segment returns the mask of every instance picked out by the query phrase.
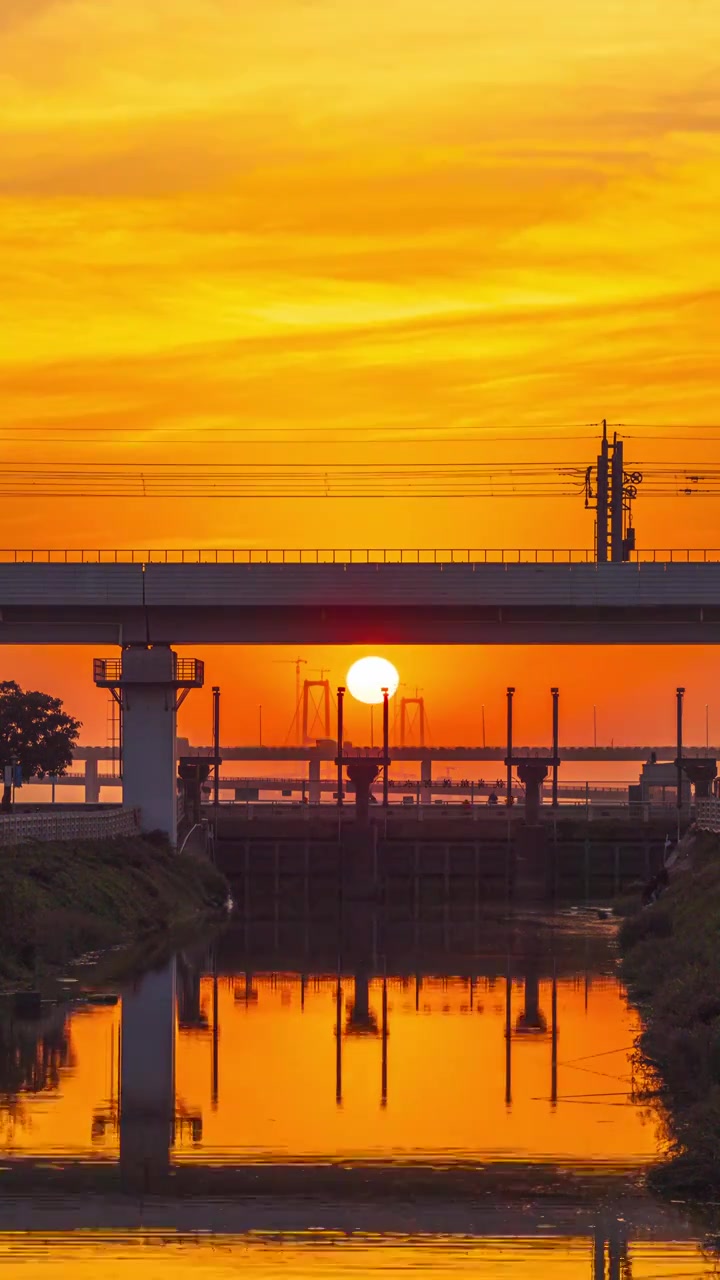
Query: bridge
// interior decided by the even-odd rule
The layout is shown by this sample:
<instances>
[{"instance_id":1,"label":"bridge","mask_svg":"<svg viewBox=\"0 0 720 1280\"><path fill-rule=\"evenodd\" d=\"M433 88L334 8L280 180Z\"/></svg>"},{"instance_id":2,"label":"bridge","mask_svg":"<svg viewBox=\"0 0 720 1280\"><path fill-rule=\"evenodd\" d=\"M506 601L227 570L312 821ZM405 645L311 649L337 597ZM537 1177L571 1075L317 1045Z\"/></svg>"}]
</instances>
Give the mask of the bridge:
<instances>
[{"instance_id":1,"label":"bridge","mask_svg":"<svg viewBox=\"0 0 720 1280\"><path fill-rule=\"evenodd\" d=\"M322 792L336 791L336 780L320 780L321 762L334 762L337 752L335 740L319 740L315 746L275 745L262 746L240 745L222 746L220 752L223 762L274 763L289 764L303 762L309 766L306 777L238 776L221 775L222 790L245 788L272 791L306 792L317 803ZM392 792L402 789L412 795L420 782L425 792L441 793L446 790L443 778L433 780L433 763L503 763L508 752L504 746L459 746L391 747L392 764L420 764L420 779L409 783L396 777L389 783ZM84 772L74 769L59 778L33 779L25 786L48 785L53 787L83 787L87 803L99 803L101 788L122 786L117 747L94 745L77 745L74 751L74 763L84 762ZM610 747L572 745L559 748L562 762L646 762L654 751L657 760L673 761L677 753L676 746L619 745ZM560 784L560 799L611 803L622 795L627 800L627 787L613 788L596 782L587 790L584 783ZM205 745L191 745L187 739L177 739L177 757L214 757L214 747ZM720 747L683 746L683 757L689 760L720 757ZM463 789L454 779L451 793L482 796L490 793L493 779L484 787L474 780ZM552 748L545 746L530 745L515 747L521 757L552 758ZM100 773L100 761L112 763L113 772ZM348 783L346 790L352 794L353 787Z\"/></svg>"},{"instance_id":2,"label":"bridge","mask_svg":"<svg viewBox=\"0 0 720 1280\"><path fill-rule=\"evenodd\" d=\"M417 551L412 559L358 563L351 552L333 552L328 562L295 562L269 559L251 563L155 562L74 563L71 552L50 553L60 561L0 563L0 643L11 644L362 644L711 644L720 641L720 563L670 560L619 564L522 562L496 563L470 557L422 560L437 553Z\"/></svg>"},{"instance_id":3,"label":"bridge","mask_svg":"<svg viewBox=\"0 0 720 1280\"><path fill-rule=\"evenodd\" d=\"M310 797L313 803L319 803L323 795L335 797L337 793L337 779L326 778L259 776L221 776L221 791L265 792ZM418 780L390 779L389 789L392 794L411 797L443 795L452 798L486 798L493 792L502 792L505 783L480 780L439 780L423 782ZM98 803L101 788L119 788L124 784L120 774L101 774L70 772L62 776L42 779L34 778L25 783L24 787L49 786L54 790L58 787L81 787L85 790L87 803ZM628 786L598 783L587 785L583 783L561 784L558 789L559 798L577 803L628 804ZM347 794L355 794L355 785L348 780L343 788ZM381 795L383 788L381 782L371 785L372 794ZM523 787L513 786L513 794L521 798L524 794Z\"/></svg>"},{"instance_id":4,"label":"bridge","mask_svg":"<svg viewBox=\"0 0 720 1280\"><path fill-rule=\"evenodd\" d=\"M265 746L237 745L222 746L220 753L223 761L267 763L311 762L315 760L333 761L337 754L335 740L318 740L317 745L269 745ZM508 748L498 745L478 746L391 746L392 762L504 762ZM646 762L654 751L658 760L675 760L677 745L653 746L632 745L600 746L569 745L559 747L562 762ZM118 761L118 748L105 745L75 746L74 761ZM178 739L178 756L214 757L214 747L206 745L191 745L187 739ZM683 756L688 759L720 756L720 746L703 746L683 745ZM516 754L526 756L551 759L552 749L548 746L529 745L515 747Z\"/></svg>"},{"instance_id":5,"label":"bridge","mask_svg":"<svg viewBox=\"0 0 720 1280\"><path fill-rule=\"evenodd\" d=\"M0 552L0 644L92 644L121 646L122 660L96 660L95 683L111 690L124 706L124 802L141 811L143 828L165 830L174 843L176 835L176 711L188 690L204 684L203 663L177 658L170 645L273 644L708 644L720 642L720 564L712 553L653 553L652 559L625 563L592 563L587 553L517 552L517 560L493 559L493 553L472 551L356 552L242 552L219 552Z\"/></svg>"}]
</instances>

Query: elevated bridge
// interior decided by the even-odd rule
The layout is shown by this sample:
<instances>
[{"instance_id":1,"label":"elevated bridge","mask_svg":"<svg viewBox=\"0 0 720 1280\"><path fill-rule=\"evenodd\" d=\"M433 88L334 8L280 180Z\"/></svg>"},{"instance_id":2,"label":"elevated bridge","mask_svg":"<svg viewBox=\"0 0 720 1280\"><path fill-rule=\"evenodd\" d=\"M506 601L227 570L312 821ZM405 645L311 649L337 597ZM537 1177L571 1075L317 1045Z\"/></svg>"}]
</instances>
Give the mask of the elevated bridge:
<instances>
[{"instance_id":1,"label":"elevated bridge","mask_svg":"<svg viewBox=\"0 0 720 1280\"><path fill-rule=\"evenodd\" d=\"M438 559L437 553L417 551L414 559L357 562L352 552L325 553L333 559L308 563L270 559L249 563L125 561L90 563L72 561L73 552L41 553L58 559L38 563L37 553L13 553L34 558L3 563L9 553L0 553L0 643L11 644L391 644L711 644L720 641L720 563L670 560L618 564L530 562L497 563L471 557Z\"/></svg>"},{"instance_id":2,"label":"elevated bridge","mask_svg":"<svg viewBox=\"0 0 720 1280\"><path fill-rule=\"evenodd\" d=\"M197 659L176 658L172 645L259 644L616 644L713 644L720 641L720 562L708 551L625 563L592 563L587 553L527 552L512 560L485 552L408 552L242 552L167 552L0 551L0 644L118 645L123 659L97 659L94 681L124 701L124 803L142 813L143 829L165 831L173 843L176 836L176 711L189 689L203 686L205 665ZM428 778L432 761L421 761Z\"/></svg>"}]
</instances>

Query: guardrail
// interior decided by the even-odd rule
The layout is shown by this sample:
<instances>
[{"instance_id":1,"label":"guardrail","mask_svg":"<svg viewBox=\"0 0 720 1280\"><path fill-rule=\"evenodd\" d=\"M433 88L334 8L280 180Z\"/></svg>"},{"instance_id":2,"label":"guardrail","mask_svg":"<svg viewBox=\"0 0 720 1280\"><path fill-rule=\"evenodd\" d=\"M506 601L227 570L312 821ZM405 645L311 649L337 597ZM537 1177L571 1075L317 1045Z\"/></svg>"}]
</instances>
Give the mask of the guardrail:
<instances>
[{"instance_id":1,"label":"guardrail","mask_svg":"<svg viewBox=\"0 0 720 1280\"><path fill-rule=\"evenodd\" d=\"M451 563L498 564L595 564L595 552L589 549L527 549L415 548L283 549L279 548L149 549L0 549L0 563L77 564L351 564L388 563L415 564ZM720 563L720 549L643 549L632 554L632 563Z\"/></svg>"},{"instance_id":2,"label":"guardrail","mask_svg":"<svg viewBox=\"0 0 720 1280\"><path fill-rule=\"evenodd\" d=\"M0 815L0 844L14 845L36 841L67 841L77 839L98 839L136 835L139 829L139 810L117 810L107 813L96 811L88 813L77 812L57 814L28 813Z\"/></svg>"},{"instance_id":3,"label":"guardrail","mask_svg":"<svg viewBox=\"0 0 720 1280\"><path fill-rule=\"evenodd\" d=\"M188 684L202 686L204 679L204 660L189 658L181 658L175 655L173 683L180 685ZM93 678L95 683L102 686L123 684L122 660L113 658L94 658L93 663Z\"/></svg>"}]
</instances>

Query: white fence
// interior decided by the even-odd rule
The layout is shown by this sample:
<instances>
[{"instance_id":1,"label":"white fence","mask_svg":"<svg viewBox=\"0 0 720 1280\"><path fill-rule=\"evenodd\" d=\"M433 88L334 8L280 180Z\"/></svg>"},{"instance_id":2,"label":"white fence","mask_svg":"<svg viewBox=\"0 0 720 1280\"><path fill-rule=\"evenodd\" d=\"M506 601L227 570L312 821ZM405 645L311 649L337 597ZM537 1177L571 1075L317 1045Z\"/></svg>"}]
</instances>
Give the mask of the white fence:
<instances>
[{"instance_id":1,"label":"white fence","mask_svg":"<svg viewBox=\"0 0 720 1280\"><path fill-rule=\"evenodd\" d=\"M63 841L83 839L98 839L136 835L139 829L139 810L118 810L107 812L94 810L88 813L77 811L59 814L25 813L14 815L0 815L0 844L13 845L34 841Z\"/></svg>"},{"instance_id":2,"label":"white fence","mask_svg":"<svg viewBox=\"0 0 720 1280\"><path fill-rule=\"evenodd\" d=\"M699 798L695 800L696 825L701 829L720 834L720 800L713 798Z\"/></svg>"}]
</instances>

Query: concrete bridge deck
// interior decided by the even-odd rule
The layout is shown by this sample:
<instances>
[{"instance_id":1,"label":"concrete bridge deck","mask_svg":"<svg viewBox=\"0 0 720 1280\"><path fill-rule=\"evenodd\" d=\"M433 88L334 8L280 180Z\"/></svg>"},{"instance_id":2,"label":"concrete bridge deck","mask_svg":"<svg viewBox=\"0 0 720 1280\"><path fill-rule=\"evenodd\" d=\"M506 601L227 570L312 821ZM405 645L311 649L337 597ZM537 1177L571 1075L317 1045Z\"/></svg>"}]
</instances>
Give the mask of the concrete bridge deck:
<instances>
[{"instance_id":1,"label":"concrete bridge deck","mask_svg":"<svg viewBox=\"0 0 720 1280\"><path fill-rule=\"evenodd\" d=\"M711 562L602 564L434 562L430 563L107 563L0 563L0 643L11 644L381 644L710 644L720 642L720 564Z\"/></svg>"}]
</instances>

